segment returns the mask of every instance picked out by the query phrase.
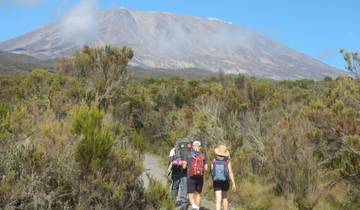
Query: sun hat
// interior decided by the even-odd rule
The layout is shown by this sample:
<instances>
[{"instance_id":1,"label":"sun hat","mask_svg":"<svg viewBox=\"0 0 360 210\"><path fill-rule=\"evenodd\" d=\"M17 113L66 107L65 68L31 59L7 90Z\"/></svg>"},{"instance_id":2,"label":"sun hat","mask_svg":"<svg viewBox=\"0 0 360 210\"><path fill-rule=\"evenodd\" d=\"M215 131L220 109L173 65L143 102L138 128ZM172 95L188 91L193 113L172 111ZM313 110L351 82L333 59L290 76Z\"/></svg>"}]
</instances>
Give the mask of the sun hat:
<instances>
[{"instance_id":1,"label":"sun hat","mask_svg":"<svg viewBox=\"0 0 360 210\"><path fill-rule=\"evenodd\" d=\"M225 145L218 145L215 149L215 151L214 149L216 155L221 156L228 157L230 156L230 152L229 151Z\"/></svg>"},{"instance_id":2,"label":"sun hat","mask_svg":"<svg viewBox=\"0 0 360 210\"><path fill-rule=\"evenodd\" d=\"M199 141L195 141L191 144L194 146L201 146L201 142Z\"/></svg>"}]
</instances>

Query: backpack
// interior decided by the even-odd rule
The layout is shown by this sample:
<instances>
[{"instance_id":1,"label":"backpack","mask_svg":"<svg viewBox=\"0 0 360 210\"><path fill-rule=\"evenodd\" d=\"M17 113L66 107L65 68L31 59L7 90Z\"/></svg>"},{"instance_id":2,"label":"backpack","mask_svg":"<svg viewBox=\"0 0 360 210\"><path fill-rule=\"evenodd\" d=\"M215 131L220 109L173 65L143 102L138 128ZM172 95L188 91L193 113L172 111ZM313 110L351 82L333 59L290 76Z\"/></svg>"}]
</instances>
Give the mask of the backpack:
<instances>
[{"instance_id":1,"label":"backpack","mask_svg":"<svg viewBox=\"0 0 360 210\"><path fill-rule=\"evenodd\" d=\"M175 155L174 160L186 160L187 154L189 150L188 148L189 140L185 138L182 138L176 142L175 149Z\"/></svg>"},{"instance_id":2,"label":"backpack","mask_svg":"<svg viewBox=\"0 0 360 210\"><path fill-rule=\"evenodd\" d=\"M204 174L204 159L205 159L203 155L202 154L198 154L198 155L192 157L191 165L189 169L189 175L190 177L197 176L203 176Z\"/></svg>"},{"instance_id":3,"label":"backpack","mask_svg":"<svg viewBox=\"0 0 360 210\"><path fill-rule=\"evenodd\" d=\"M227 181L229 178L229 171L228 166L229 160L213 160L212 163L213 164L212 177L214 181Z\"/></svg>"}]
</instances>

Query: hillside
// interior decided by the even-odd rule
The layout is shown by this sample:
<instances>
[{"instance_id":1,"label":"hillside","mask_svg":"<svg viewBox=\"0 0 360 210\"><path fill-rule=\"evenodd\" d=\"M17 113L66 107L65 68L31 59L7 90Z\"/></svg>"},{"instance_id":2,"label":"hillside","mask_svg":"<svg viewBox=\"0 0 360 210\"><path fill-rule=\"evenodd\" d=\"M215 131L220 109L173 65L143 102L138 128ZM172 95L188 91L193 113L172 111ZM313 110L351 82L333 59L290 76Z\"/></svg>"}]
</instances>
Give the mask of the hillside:
<instances>
[{"instance_id":1,"label":"hillside","mask_svg":"<svg viewBox=\"0 0 360 210\"><path fill-rule=\"evenodd\" d=\"M40 60L36 58L29 56L21 54L17 54L5 52L0 52L0 74L13 74L20 73L29 72L34 69L42 69L53 70L53 61L49 60Z\"/></svg>"}]
</instances>

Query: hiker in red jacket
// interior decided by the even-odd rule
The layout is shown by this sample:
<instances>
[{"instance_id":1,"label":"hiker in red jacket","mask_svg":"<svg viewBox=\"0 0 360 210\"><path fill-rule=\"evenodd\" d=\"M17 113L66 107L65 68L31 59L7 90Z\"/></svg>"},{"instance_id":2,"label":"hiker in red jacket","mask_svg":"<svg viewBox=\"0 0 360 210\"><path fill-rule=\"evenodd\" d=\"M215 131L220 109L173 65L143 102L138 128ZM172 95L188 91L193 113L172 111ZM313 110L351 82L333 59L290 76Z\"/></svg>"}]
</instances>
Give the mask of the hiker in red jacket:
<instances>
[{"instance_id":1,"label":"hiker in red jacket","mask_svg":"<svg viewBox=\"0 0 360 210\"><path fill-rule=\"evenodd\" d=\"M189 154L186 162L188 174L188 182L187 180L188 188L188 194L189 202L191 206L192 210L198 210L200 209L200 205L201 197L200 195L202 191L204 179L204 174L207 169L207 159L205 155L200 152L201 143L198 141L194 141L192 145L192 152Z\"/></svg>"}]
</instances>

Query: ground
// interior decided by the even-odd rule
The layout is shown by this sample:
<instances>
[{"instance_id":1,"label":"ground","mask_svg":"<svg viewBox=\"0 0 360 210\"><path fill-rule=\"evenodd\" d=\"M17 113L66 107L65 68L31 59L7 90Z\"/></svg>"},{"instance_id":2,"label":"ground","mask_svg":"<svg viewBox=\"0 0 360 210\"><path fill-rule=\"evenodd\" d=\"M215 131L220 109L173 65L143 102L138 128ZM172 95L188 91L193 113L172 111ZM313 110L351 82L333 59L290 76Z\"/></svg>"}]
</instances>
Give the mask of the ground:
<instances>
[{"instance_id":1,"label":"ground","mask_svg":"<svg viewBox=\"0 0 360 210\"><path fill-rule=\"evenodd\" d=\"M164 186L169 186L167 182L167 178L166 173L167 175L166 165L164 165L164 159L159 156L153 154L147 153L145 153L144 158L144 172L142 176L144 183L145 188L148 187L149 180L148 179L146 175L147 174L148 174L160 181ZM214 202L203 199L202 200L201 205L201 209L204 210L215 210L215 204Z\"/></svg>"}]
</instances>

